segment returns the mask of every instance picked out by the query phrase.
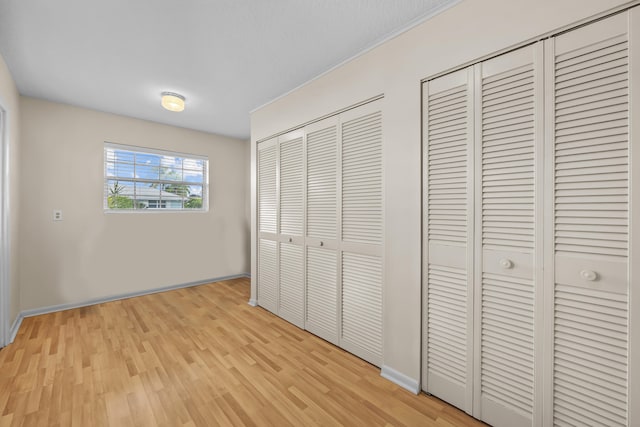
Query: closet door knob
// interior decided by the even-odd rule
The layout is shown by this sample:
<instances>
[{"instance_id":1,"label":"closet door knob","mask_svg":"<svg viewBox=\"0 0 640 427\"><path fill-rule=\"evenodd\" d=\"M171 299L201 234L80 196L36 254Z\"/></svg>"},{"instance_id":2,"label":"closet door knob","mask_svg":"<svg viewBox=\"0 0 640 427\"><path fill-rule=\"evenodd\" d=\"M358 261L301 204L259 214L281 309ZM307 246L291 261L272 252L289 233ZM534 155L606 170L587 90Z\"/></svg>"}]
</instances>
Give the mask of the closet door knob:
<instances>
[{"instance_id":1,"label":"closet door knob","mask_svg":"<svg viewBox=\"0 0 640 427\"><path fill-rule=\"evenodd\" d=\"M499 262L500 266L504 269L510 269L513 267L513 263L511 260L504 258L503 258L499 260Z\"/></svg>"},{"instance_id":2,"label":"closet door knob","mask_svg":"<svg viewBox=\"0 0 640 427\"><path fill-rule=\"evenodd\" d=\"M291 237L287 240L291 243L292 242L292 238Z\"/></svg>"},{"instance_id":3,"label":"closet door knob","mask_svg":"<svg viewBox=\"0 0 640 427\"><path fill-rule=\"evenodd\" d=\"M598 278L598 274L596 272L589 270L583 270L580 272L580 276L585 280L590 281L594 281Z\"/></svg>"},{"instance_id":4,"label":"closet door knob","mask_svg":"<svg viewBox=\"0 0 640 427\"><path fill-rule=\"evenodd\" d=\"M320 244L320 246L324 246L324 242L321 241Z\"/></svg>"}]
</instances>

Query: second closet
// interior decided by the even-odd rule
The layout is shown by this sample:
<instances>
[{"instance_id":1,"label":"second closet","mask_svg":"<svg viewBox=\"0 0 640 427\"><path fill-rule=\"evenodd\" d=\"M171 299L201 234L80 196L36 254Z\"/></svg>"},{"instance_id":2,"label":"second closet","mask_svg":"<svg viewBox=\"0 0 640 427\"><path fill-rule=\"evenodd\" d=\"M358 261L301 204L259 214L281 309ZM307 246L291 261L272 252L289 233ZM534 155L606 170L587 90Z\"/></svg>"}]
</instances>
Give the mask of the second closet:
<instances>
[{"instance_id":1,"label":"second closet","mask_svg":"<svg viewBox=\"0 0 640 427\"><path fill-rule=\"evenodd\" d=\"M495 426L592 425L615 426L638 425L634 418L633 360L637 343L632 332L638 307L631 303L640 281L633 278L638 263L629 260L634 248L632 202L640 197L639 182L631 180L640 158L632 148L635 129L629 121L639 96L638 47L639 10L635 8L423 83L424 130L423 389Z\"/></svg>"}]
</instances>

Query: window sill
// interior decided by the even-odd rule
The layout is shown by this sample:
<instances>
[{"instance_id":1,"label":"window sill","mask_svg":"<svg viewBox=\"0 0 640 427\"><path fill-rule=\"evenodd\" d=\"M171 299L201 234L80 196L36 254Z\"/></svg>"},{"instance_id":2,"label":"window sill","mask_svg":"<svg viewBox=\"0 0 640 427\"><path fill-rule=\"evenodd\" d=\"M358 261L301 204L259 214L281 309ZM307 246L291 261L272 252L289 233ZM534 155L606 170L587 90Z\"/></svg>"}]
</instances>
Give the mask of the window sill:
<instances>
[{"instance_id":1,"label":"window sill","mask_svg":"<svg viewBox=\"0 0 640 427\"><path fill-rule=\"evenodd\" d=\"M199 210L191 210L169 209L116 209L104 209L103 212L108 215L115 214L153 214L174 213L178 213L195 214L199 213L201 214L209 212L209 209Z\"/></svg>"}]
</instances>

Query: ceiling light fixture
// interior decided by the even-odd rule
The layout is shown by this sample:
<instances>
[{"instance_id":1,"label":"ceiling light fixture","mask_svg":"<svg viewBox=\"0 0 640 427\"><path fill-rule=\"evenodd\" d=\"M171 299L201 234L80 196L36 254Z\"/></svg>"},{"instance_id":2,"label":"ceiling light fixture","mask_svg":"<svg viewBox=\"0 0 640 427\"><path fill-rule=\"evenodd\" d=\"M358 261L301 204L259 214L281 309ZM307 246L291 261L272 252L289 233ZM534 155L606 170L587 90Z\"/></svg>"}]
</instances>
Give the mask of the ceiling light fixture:
<instances>
[{"instance_id":1,"label":"ceiling light fixture","mask_svg":"<svg viewBox=\"0 0 640 427\"><path fill-rule=\"evenodd\" d=\"M177 112L182 112L185 108L185 97L179 94L171 92L162 92L161 97L161 105L166 109L170 111Z\"/></svg>"}]
</instances>

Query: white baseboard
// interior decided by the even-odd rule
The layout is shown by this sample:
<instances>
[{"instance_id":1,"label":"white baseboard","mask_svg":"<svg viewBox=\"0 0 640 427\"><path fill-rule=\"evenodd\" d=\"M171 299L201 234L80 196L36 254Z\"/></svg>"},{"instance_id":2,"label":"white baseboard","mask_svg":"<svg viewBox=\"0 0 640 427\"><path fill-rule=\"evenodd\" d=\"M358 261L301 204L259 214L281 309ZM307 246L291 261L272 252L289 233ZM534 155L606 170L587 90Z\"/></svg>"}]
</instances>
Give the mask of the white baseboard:
<instances>
[{"instance_id":1,"label":"white baseboard","mask_svg":"<svg viewBox=\"0 0 640 427\"><path fill-rule=\"evenodd\" d=\"M253 298L252 298L248 301L248 305L252 306L253 307L257 307L258 305L257 300ZM248 273L244 273L244 277L251 278L251 274L247 272Z\"/></svg>"},{"instance_id":2,"label":"white baseboard","mask_svg":"<svg viewBox=\"0 0 640 427\"><path fill-rule=\"evenodd\" d=\"M18 315L11 326L9 333L9 338L7 344L9 344L13 342L16 336L23 319L24 318L23 313L19 313Z\"/></svg>"},{"instance_id":3,"label":"white baseboard","mask_svg":"<svg viewBox=\"0 0 640 427\"><path fill-rule=\"evenodd\" d=\"M195 286L239 278L246 277L246 273L242 273L235 275L225 276L197 281L174 285L127 293L92 299L79 302L61 304L26 310L21 311L11 327L10 334L9 344L13 342L16 336L23 319L29 317L93 305L141 296Z\"/></svg>"},{"instance_id":4,"label":"white baseboard","mask_svg":"<svg viewBox=\"0 0 640 427\"><path fill-rule=\"evenodd\" d=\"M388 366L382 366L381 372L381 376L386 379L409 391L414 394L419 394L420 390L420 383L416 380Z\"/></svg>"}]
</instances>

